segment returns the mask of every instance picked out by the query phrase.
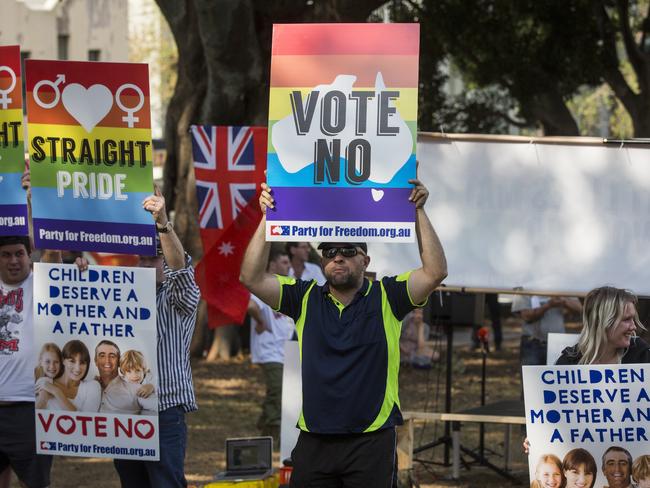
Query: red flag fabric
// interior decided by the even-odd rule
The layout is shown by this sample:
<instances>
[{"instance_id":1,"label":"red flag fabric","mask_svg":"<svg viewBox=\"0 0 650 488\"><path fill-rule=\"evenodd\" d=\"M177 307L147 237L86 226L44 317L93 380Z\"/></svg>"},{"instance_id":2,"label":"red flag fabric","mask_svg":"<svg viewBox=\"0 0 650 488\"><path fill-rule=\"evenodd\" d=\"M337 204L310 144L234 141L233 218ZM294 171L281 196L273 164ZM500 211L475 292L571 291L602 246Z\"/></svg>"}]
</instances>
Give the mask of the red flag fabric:
<instances>
[{"instance_id":1,"label":"red flag fabric","mask_svg":"<svg viewBox=\"0 0 650 488\"><path fill-rule=\"evenodd\" d=\"M263 181L266 164L267 127L202 126L191 126L191 132L201 237L205 256L197 266L196 276L202 295L208 305L208 322L210 327L243 322L249 298L249 292L239 283L239 273L244 251L261 218L261 213L257 200L259 184Z\"/></svg>"},{"instance_id":2,"label":"red flag fabric","mask_svg":"<svg viewBox=\"0 0 650 488\"><path fill-rule=\"evenodd\" d=\"M221 236L220 240L206 253L197 267L197 281L201 289L203 297L207 301L209 314L208 321L209 326L213 328L221 325L232 324L241 324L245 316L250 296L249 292L239 281L241 265L246 248L260 221L262 214L257 201L251 201L240 213L238 217Z\"/></svg>"}]
</instances>

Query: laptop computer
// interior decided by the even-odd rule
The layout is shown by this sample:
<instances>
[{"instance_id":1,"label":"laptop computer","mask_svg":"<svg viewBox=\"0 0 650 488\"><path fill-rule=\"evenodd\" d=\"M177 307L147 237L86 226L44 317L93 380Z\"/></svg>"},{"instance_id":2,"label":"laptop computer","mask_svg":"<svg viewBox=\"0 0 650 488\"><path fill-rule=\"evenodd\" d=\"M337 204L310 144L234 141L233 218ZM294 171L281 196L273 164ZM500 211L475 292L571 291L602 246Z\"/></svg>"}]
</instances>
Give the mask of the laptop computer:
<instances>
[{"instance_id":1,"label":"laptop computer","mask_svg":"<svg viewBox=\"0 0 650 488\"><path fill-rule=\"evenodd\" d=\"M271 436L267 437L235 438L226 439L226 470L217 474L216 480L229 480L233 481L244 480L264 479L272 475L272 456L273 440Z\"/></svg>"}]
</instances>

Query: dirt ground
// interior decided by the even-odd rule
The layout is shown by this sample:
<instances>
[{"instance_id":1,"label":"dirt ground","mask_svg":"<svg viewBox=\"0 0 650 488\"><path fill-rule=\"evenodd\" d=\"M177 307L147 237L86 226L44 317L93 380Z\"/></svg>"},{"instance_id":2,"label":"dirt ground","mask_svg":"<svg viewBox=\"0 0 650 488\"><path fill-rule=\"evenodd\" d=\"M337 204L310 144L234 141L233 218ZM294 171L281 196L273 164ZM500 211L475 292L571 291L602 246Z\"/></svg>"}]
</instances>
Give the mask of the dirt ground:
<instances>
[{"instance_id":1,"label":"dirt ground","mask_svg":"<svg viewBox=\"0 0 650 488\"><path fill-rule=\"evenodd\" d=\"M186 463L186 474L190 484L200 485L211 480L216 472L224 468L224 440L228 437L257 435L255 423L260 411L260 402L263 395L262 376L259 368L252 366L247 356L232 361L212 363L198 361L193 364L194 379L200 410L188 416L189 436ZM515 485L484 467L473 465L461 470L459 482L450 480L451 468L438 465L443 459L443 447L421 453L417 458L426 462L417 462L413 475L421 488L456 487L482 487L491 488L528 485L526 460L520 448L522 435L519 428L514 428L511 436L513 453L512 473L522 481ZM429 370L402 369L400 373L400 393L402 409L429 412L444 411L444 353L439 365ZM52 473L52 487L119 487L119 482L110 460L67 457L56 457ZM520 392L520 370L518 360L518 341L512 339L506 342L502 351L490 353L487 362L487 402L519 397ZM481 352L472 351L466 346L458 346L453 355L453 392L452 409L459 410L480 405ZM488 426L486 430L485 445L495 452L489 459L495 464L503 467L504 426ZM421 445L438 438L445 430L441 423L416 426L415 445ZM462 431L462 444L473 449L478 445L478 428L467 424Z\"/></svg>"}]
</instances>

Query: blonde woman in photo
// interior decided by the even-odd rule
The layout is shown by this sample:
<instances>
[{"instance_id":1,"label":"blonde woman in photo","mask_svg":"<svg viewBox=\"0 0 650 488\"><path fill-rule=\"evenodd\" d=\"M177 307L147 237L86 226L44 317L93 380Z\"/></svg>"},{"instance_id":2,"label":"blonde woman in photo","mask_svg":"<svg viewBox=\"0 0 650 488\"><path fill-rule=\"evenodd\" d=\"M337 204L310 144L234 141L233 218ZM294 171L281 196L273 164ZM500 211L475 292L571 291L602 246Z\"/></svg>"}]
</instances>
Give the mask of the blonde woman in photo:
<instances>
[{"instance_id":1,"label":"blonde woman in photo","mask_svg":"<svg viewBox=\"0 0 650 488\"><path fill-rule=\"evenodd\" d=\"M596 463L592 455L584 449L578 448L570 451L565 455L562 465L564 476L566 480L566 488L594 488L598 470Z\"/></svg>"}]
</instances>

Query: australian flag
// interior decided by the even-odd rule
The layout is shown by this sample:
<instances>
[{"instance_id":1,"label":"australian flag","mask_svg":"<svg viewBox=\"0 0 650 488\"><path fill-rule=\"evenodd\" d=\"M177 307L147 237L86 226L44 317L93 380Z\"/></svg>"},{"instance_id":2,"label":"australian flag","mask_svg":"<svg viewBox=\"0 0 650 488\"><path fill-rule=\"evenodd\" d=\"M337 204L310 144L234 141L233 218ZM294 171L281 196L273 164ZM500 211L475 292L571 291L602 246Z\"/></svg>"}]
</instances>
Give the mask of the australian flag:
<instances>
[{"instance_id":1,"label":"australian flag","mask_svg":"<svg viewBox=\"0 0 650 488\"><path fill-rule=\"evenodd\" d=\"M239 213L256 194L263 177L266 158L266 127L206 126L191 126L192 147L195 172L200 228L225 230L236 218Z\"/></svg>"},{"instance_id":2,"label":"australian flag","mask_svg":"<svg viewBox=\"0 0 650 488\"><path fill-rule=\"evenodd\" d=\"M196 268L196 278L202 294L208 305L209 325L213 327L230 323L240 323L245 315L250 294L238 280L244 251L261 219L261 212L256 197L266 169L267 137L267 127L258 127L191 126L191 130L200 230L205 255ZM213 278L220 275L218 283Z\"/></svg>"}]
</instances>

